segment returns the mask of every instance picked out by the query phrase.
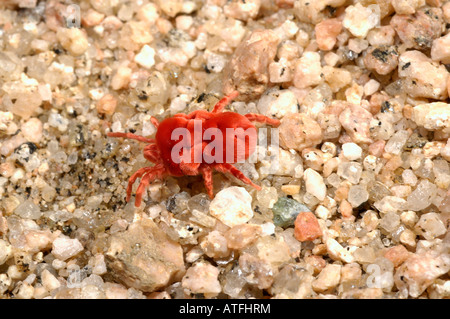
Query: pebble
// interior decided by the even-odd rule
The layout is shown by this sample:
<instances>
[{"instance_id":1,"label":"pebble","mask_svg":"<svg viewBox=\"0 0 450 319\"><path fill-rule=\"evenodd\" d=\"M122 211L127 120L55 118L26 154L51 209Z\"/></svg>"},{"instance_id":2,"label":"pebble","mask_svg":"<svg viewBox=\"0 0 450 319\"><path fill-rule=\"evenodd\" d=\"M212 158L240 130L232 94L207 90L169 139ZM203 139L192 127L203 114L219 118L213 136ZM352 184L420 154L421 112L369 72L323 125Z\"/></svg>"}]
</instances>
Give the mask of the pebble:
<instances>
[{"instance_id":1,"label":"pebble","mask_svg":"<svg viewBox=\"0 0 450 319\"><path fill-rule=\"evenodd\" d=\"M366 52L364 59L364 63L367 69L372 70L381 75L386 75L390 73L396 69L398 65L399 54L395 46L389 45L385 45L381 46L370 47Z\"/></svg>"},{"instance_id":2,"label":"pebble","mask_svg":"<svg viewBox=\"0 0 450 319\"><path fill-rule=\"evenodd\" d=\"M36 144L39 144L43 136L43 126L41 121L37 118L30 118L22 125L21 130L23 135L26 140L32 142Z\"/></svg>"},{"instance_id":3,"label":"pebble","mask_svg":"<svg viewBox=\"0 0 450 319\"><path fill-rule=\"evenodd\" d=\"M340 113L339 117L339 121L343 127L354 143L358 144L363 143L372 143L373 141L370 136L370 123L373 118L372 114L361 106L351 104Z\"/></svg>"},{"instance_id":4,"label":"pebble","mask_svg":"<svg viewBox=\"0 0 450 319\"><path fill-rule=\"evenodd\" d=\"M433 213L428 213L421 215L419 220L415 226L415 232L423 237L428 240L431 240L435 238L445 234L447 230L444 224L441 219L439 214L432 212Z\"/></svg>"},{"instance_id":5,"label":"pebble","mask_svg":"<svg viewBox=\"0 0 450 319\"><path fill-rule=\"evenodd\" d=\"M297 215L295 222L295 230L294 234L295 238L301 242L312 241L322 236L322 232L318 220L312 212L302 212Z\"/></svg>"},{"instance_id":6,"label":"pebble","mask_svg":"<svg viewBox=\"0 0 450 319\"><path fill-rule=\"evenodd\" d=\"M303 177L305 181L306 191L317 198L318 200L323 201L325 198L327 193L327 189L322 176L317 172L310 168L309 168L304 171L304 175Z\"/></svg>"},{"instance_id":7,"label":"pebble","mask_svg":"<svg viewBox=\"0 0 450 319\"><path fill-rule=\"evenodd\" d=\"M39 219L42 215L42 213L39 206L37 206L34 202L30 200L26 200L18 206L17 207L14 212L17 215L23 218L30 219L35 219L33 220Z\"/></svg>"},{"instance_id":8,"label":"pebble","mask_svg":"<svg viewBox=\"0 0 450 319\"><path fill-rule=\"evenodd\" d=\"M133 70L128 67L124 66L122 66L118 68L116 72L113 76L111 82L111 88L114 90L119 90L127 87L130 81L131 77L132 71Z\"/></svg>"},{"instance_id":9,"label":"pebble","mask_svg":"<svg viewBox=\"0 0 450 319\"><path fill-rule=\"evenodd\" d=\"M309 147L313 147L321 143L323 138L322 129L318 123L305 114L301 113L292 113L284 116L281 121L281 125L279 127L279 137L281 146L299 151L300 152Z\"/></svg>"},{"instance_id":10,"label":"pebble","mask_svg":"<svg viewBox=\"0 0 450 319\"><path fill-rule=\"evenodd\" d=\"M244 224L238 225L233 227L226 231L224 235L227 240L227 244L229 249L239 250L244 248L253 243L260 235L262 231L261 226L252 224Z\"/></svg>"},{"instance_id":11,"label":"pebble","mask_svg":"<svg viewBox=\"0 0 450 319\"><path fill-rule=\"evenodd\" d=\"M75 256L79 253L83 251L84 249L82 245L78 239L72 239L63 235L61 235L53 241L52 246L52 254L57 258L64 261L70 258Z\"/></svg>"},{"instance_id":12,"label":"pebble","mask_svg":"<svg viewBox=\"0 0 450 319\"><path fill-rule=\"evenodd\" d=\"M275 225L283 228L287 228L293 226L298 214L304 212L308 212L311 210L307 206L293 199L286 197L280 197L277 202L273 205L272 209L273 215L273 220Z\"/></svg>"},{"instance_id":13,"label":"pebble","mask_svg":"<svg viewBox=\"0 0 450 319\"><path fill-rule=\"evenodd\" d=\"M445 103L441 102L433 102L431 103L421 104L414 107L413 110L413 119L417 125L422 126L429 130L433 131L442 130L443 132L450 133L450 104Z\"/></svg>"},{"instance_id":14,"label":"pebble","mask_svg":"<svg viewBox=\"0 0 450 319\"><path fill-rule=\"evenodd\" d=\"M155 55L155 51L153 48L146 44L141 49L139 53L135 55L134 61L141 66L150 70L155 63L155 58L154 60Z\"/></svg>"},{"instance_id":15,"label":"pebble","mask_svg":"<svg viewBox=\"0 0 450 319\"><path fill-rule=\"evenodd\" d=\"M238 89L242 97L249 99L260 96L264 92L269 81L268 66L275 58L277 46L280 40L273 30L255 30L247 38L238 45L231 59L223 71L223 93L228 94Z\"/></svg>"},{"instance_id":16,"label":"pebble","mask_svg":"<svg viewBox=\"0 0 450 319\"><path fill-rule=\"evenodd\" d=\"M354 143L344 143L343 145L342 143L342 148L343 156L347 159L351 161L357 160L361 158L362 154L362 148L358 145Z\"/></svg>"},{"instance_id":17,"label":"pebble","mask_svg":"<svg viewBox=\"0 0 450 319\"><path fill-rule=\"evenodd\" d=\"M314 291L319 292L325 292L334 288L339 284L341 277L341 272L342 266L337 264L328 264L322 270L312 284Z\"/></svg>"},{"instance_id":18,"label":"pebble","mask_svg":"<svg viewBox=\"0 0 450 319\"><path fill-rule=\"evenodd\" d=\"M189 293L197 294L201 293L211 297L218 295L222 291L221 285L218 279L219 274L219 270L208 262L198 262L191 267L187 269L186 273L182 280L182 287L188 290Z\"/></svg>"},{"instance_id":19,"label":"pebble","mask_svg":"<svg viewBox=\"0 0 450 319\"><path fill-rule=\"evenodd\" d=\"M43 285L43 286L47 291L51 292L56 289L58 289L61 285L61 284L57 278L49 271L46 269L44 269L41 274L41 281Z\"/></svg>"},{"instance_id":20,"label":"pebble","mask_svg":"<svg viewBox=\"0 0 450 319\"><path fill-rule=\"evenodd\" d=\"M411 15L396 14L390 19L390 24L394 29L406 48L413 48L419 50L430 48L434 39L439 38L442 32L442 10L439 8L432 8L425 6L423 6L415 13Z\"/></svg>"},{"instance_id":21,"label":"pebble","mask_svg":"<svg viewBox=\"0 0 450 319\"><path fill-rule=\"evenodd\" d=\"M394 8L395 12L399 14L406 15L414 14L418 8L426 4L424 0L394 0L392 1L392 5Z\"/></svg>"},{"instance_id":22,"label":"pebble","mask_svg":"<svg viewBox=\"0 0 450 319\"><path fill-rule=\"evenodd\" d=\"M294 86L300 89L306 88L312 86L318 85L322 80L321 73L322 75L321 58L318 52L305 52L295 65L294 69L293 82Z\"/></svg>"},{"instance_id":23,"label":"pebble","mask_svg":"<svg viewBox=\"0 0 450 319\"><path fill-rule=\"evenodd\" d=\"M361 3L357 3L353 6L348 6L345 11L345 16L342 25L347 29L356 37L362 38L366 37L369 31L380 24L380 9L378 5L369 5L368 7L364 7Z\"/></svg>"},{"instance_id":24,"label":"pebble","mask_svg":"<svg viewBox=\"0 0 450 319\"><path fill-rule=\"evenodd\" d=\"M251 195L242 187L233 186L224 189L217 193L213 200L212 200L209 208L211 215L219 220L227 226L231 227L243 224L249 221L253 216L253 211L251 205Z\"/></svg>"},{"instance_id":25,"label":"pebble","mask_svg":"<svg viewBox=\"0 0 450 319\"><path fill-rule=\"evenodd\" d=\"M450 270L450 257L448 253L442 255L434 256L432 251L425 254L413 254L396 270L394 277L395 283L402 298L407 298L409 296L416 298L420 296L435 280L437 278Z\"/></svg>"},{"instance_id":26,"label":"pebble","mask_svg":"<svg viewBox=\"0 0 450 319\"><path fill-rule=\"evenodd\" d=\"M450 52L449 48L450 44L450 35L448 34L444 36L434 40L433 41L431 49L431 53L430 55L432 60L435 61L439 61L442 63L446 64L450 63Z\"/></svg>"},{"instance_id":27,"label":"pebble","mask_svg":"<svg viewBox=\"0 0 450 319\"><path fill-rule=\"evenodd\" d=\"M6 241L2 240L0 240L0 265L3 265L12 255L12 247Z\"/></svg>"},{"instance_id":28,"label":"pebble","mask_svg":"<svg viewBox=\"0 0 450 319\"><path fill-rule=\"evenodd\" d=\"M131 224L126 231L116 233L110 238L105 255L108 269L112 269L116 278L127 285L143 291L150 292L157 290L167 285L173 278L181 276L184 272L184 268L183 253L180 244L169 239L163 231L157 227L155 223L149 219L141 219Z\"/></svg>"},{"instance_id":29,"label":"pebble","mask_svg":"<svg viewBox=\"0 0 450 319\"><path fill-rule=\"evenodd\" d=\"M384 257L388 259L393 263L394 267L395 268L399 267L405 260L407 260L410 255L410 252L402 245L398 245L390 248L385 252Z\"/></svg>"},{"instance_id":30,"label":"pebble","mask_svg":"<svg viewBox=\"0 0 450 319\"><path fill-rule=\"evenodd\" d=\"M115 111L117 106L117 99L111 94L106 94L101 98L99 99L96 106L97 108L97 112L100 114L112 115Z\"/></svg>"},{"instance_id":31,"label":"pebble","mask_svg":"<svg viewBox=\"0 0 450 319\"><path fill-rule=\"evenodd\" d=\"M332 49L335 45L337 41L337 36L341 33L342 27L342 23L339 19L333 18L331 19L327 19L322 21L315 26L315 31L316 39L318 46L320 50L328 51Z\"/></svg>"},{"instance_id":32,"label":"pebble","mask_svg":"<svg viewBox=\"0 0 450 319\"><path fill-rule=\"evenodd\" d=\"M70 52L74 56L78 56L85 53L89 46L88 37L87 39L87 34L84 29L72 28L61 28L57 30L56 36L58 40L64 48Z\"/></svg>"},{"instance_id":33,"label":"pebble","mask_svg":"<svg viewBox=\"0 0 450 319\"><path fill-rule=\"evenodd\" d=\"M447 85L449 74L444 65L437 64L420 51L412 50L401 54L399 58L398 72L399 76L403 81L403 87L406 93L413 97L420 97L436 99L440 100L444 99L448 96Z\"/></svg>"},{"instance_id":34,"label":"pebble","mask_svg":"<svg viewBox=\"0 0 450 319\"><path fill-rule=\"evenodd\" d=\"M257 15L261 6L261 0L250 0L243 2L239 1L235 1L227 2L223 8L225 16L244 21L251 19L254 19Z\"/></svg>"}]
</instances>

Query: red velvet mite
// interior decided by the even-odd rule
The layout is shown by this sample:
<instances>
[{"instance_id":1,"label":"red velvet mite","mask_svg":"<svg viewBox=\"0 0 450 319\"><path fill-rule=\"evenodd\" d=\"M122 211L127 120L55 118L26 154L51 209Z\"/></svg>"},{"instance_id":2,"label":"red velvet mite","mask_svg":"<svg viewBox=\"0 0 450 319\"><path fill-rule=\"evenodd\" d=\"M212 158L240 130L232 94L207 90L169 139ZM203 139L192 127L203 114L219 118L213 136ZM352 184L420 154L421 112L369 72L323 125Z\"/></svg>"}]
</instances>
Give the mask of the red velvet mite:
<instances>
[{"instance_id":1,"label":"red velvet mite","mask_svg":"<svg viewBox=\"0 0 450 319\"><path fill-rule=\"evenodd\" d=\"M212 172L216 170L224 173L228 172L245 183L254 187L259 190L259 186L255 184L240 171L231 164L247 159L255 150L257 137L255 125L251 122L258 122L276 126L280 124L279 120L269 118L263 115L251 113L243 115L233 112L223 112L224 108L238 95L237 90L221 99L214 107L213 111L198 110L188 114L179 113L159 123L156 118L152 117L151 122L157 129L155 138L148 138L130 133L109 132L106 136L113 137L120 137L137 140L148 144L143 150L144 157L155 165L139 169L129 178L126 201L130 201L133 183L140 177L141 181L136 192L135 207L140 206L143 194L149 184L156 179L162 179L167 175L176 176L195 175L202 174L208 195L213 199L213 191Z\"/></svg>"}]
</instances>

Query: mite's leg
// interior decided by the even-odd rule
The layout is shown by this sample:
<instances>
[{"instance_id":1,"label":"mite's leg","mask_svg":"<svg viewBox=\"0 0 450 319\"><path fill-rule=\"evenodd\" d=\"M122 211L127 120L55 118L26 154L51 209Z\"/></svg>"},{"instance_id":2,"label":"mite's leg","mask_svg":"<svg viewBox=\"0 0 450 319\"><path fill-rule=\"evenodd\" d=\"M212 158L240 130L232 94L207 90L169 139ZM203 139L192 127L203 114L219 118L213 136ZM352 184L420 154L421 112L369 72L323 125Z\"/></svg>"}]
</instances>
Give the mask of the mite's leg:
<instances>
[{"instance_id":1,"label":"mite's leg","mask_svg":"<svg viewBox=\"0 0 450 319\"><path fill-rule=\"evenodd\" d=\"M160 179L164 177L166 175L166 171L163 165L161 164L160 164L153 167L148 171L145 173L140 182L140 183L136 192L135 203L135 207L139 207L141 203L143 194L146 188L150 183L156 179Z\"/></svg>"},{"instance_id":2,"label":"mite's leg","mask_svg":"<svg viewBox=\"0 0 450 319\"><path fill-rule=\"evenodd\" d=\"M146 146L143 151L144 158L151 162L156 163L154 164L161 162L161 160L159 152L156 144L150 144Z\"/></svg>"},{"instance_id":3,"label":"mite's leg","mask_svg":"<svg viewBox=\"0 0 450 319\"><path fill-rule=\"evenodd\" d=\"M260 186L253 183L250 179L245 176L242 172L232 165L228 163L222 163L214 165L214 169L215 169L224 173L228 172L232 174L234 176L239 179L246 184L253 186L253 187L258 190L262 190Z\"/></svg>"},{"instance_id":4,"label":"mite's leg","mask_svg":"<svg viewBox=\"0 0 450 319\"><path fill-rule=\"evenodd\" d=\"M137 179L138 178L142 177L143 175L152 169L154 168L152 167L145 167L138 170L130 177L127 188L126 193L127 193L126 200L128 202L130 201L131 195L133 185Z\"/></svg>"},{"instance_id":5,"label":"mite's leg","mask_svg":"<svg viewBox=\"0 0 450 319\"><path fill-rule=\"evenodd\" d=\"M206 188L208 196L212 199L213 197L213 188L212 173L212 169L208 166L205 166L201 167L200 171L202 174L204 180L204 184Z\"/></svg>"},{"instance_id":6,"label":"mite's leg","mask_svg":"<svg viewBox=\"0 0 450 319\"><path fill-rule=\"evenodd\" d=\"M213 110L212 113L217 113L222 112L225 107L234 99L239 95L239 93L238 91L234 91L228 95L224 97L215 105Z\"/></svg>"},{"instance_id":7,"label":"mite's leg","mask_svg":"<svg viewBox=\"0 0 450 319\"><path fill-rule=\"evenodd\" d=\"M141 142L150 143L155 143L155 139L149 138L148 138L130 133L111 132L110 132L106 134L109 137L120 137L129 139L133 139Z\"/></svg>"},{"instance_id":8,"label":"mite's leg","mask_svg":"<svg viewBox=\"0 0 450 319\"><path fill-rule=\"evenodd\" d=\"M155 117L151 116L150 120L151 122L155 127L156 128L158 128L159 124L159 122Z\"/></svg>"},{"instance_id":9,"label":"mite's leg","mask_svg":"<svg viewBox=\"0 0 450 319\"><path fill-rule=\"evenodd\" d=\"M280 121L279 120L270 118L260 114L250 113L246 114L244 116L251 121L267 124L271 125L272 126L278 126L280 125Z\"/></svg>"}]
</instances>

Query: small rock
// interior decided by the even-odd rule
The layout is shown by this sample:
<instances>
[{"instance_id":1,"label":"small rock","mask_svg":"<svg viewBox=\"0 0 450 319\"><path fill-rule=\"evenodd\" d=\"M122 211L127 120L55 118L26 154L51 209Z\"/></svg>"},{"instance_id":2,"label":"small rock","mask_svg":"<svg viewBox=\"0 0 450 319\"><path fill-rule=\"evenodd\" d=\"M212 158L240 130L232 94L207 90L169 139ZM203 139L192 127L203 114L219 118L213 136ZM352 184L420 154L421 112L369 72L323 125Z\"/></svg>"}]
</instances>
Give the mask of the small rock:
<instances>
[{"instance_id":1,"label":"small rock","mask_svg":"<svg viewBox=\"0 0 450 319\"><path fill-rule=\"evenodd\" d=\"M226 231L224 235L227 240L227 244L229 249L239 250L249 245L255 241L260 235L262 231L261 226L257 225L249 224L238 225L233 227Z\"/></svg>"},{"instance_id":2,"label":"small rock","mask_svg":"<svg viewBox=\"0 0 450 319\"><path fill-rule=\"evenodd\" d=\"M275 225L283 228L287 228L293 226L298 214L305 212L310 212L310 209L305 205L293 199L286 197L280 197L277 202L273 205L272 209L273 215L273 220Z\"/></svg>"},{"instance_id":3,"label":"small rock","mask_svg":"<svg viewBox=\"0 0 450 319\"><path fill-rule=\"evenodd\" d=\"M84 29L74 28L59 28L56 34L58 40L65 49L69 51L73 56L78 56L84 53L88 49L89 45L87 34Z\"/></svg>"},{"instance_id":4,"label":"small rock","mask_svg":"<svg viewBox=\"0 0 450 319\"><path fill-rule=\"evenodd\" d=\"M398 59L399 55L397 51L395 46L379 46L377 47L372 47L368 49L364 58L364 63L367 69L372 70L381 75L386 75L396 69L398 65Z\"/></svg>"},{"instance_id":5,"label":"small rock","mask_svg":"<svg viewBox=\"0 0 450 319\"><path fill-rule=\"evenodd\" d=\"M304 171L304 177L306 189L306 191L317 198L318 200L323 201L325 198L327 193L327 189L322 176L317 172L314 170L310 168L309 168Z\"/></svg>"},{"instance_id":6,"label":"small rock","mask_svg":"<svg viewBox=\"0 0 450 319\"><path fill-rule=\"evenodd\" d=\"M361 3L357 3L356 5L352 5L347 7L345 11L345 16L343 22L343 26L347 29L356 37L365 38L370 30L375 27L379 25L380 21L380 9L378 5L369 5L368 7L364 7Z\"/></svg>"},{"instance_id":7,"label":"small rock","mask_svg":"<svg viewBox=\"0 0 450 319\"><path fill-rule=\"evenodd\" d=\"M337 264L328 264L320 273L316 280L313 281L312 284L314 291L319 292L324 292L330 290L334 288L339 284L341 276L341 270L342 266Z\"/></svg>"},{"instance_id":8,"label":"small rock","mask_svg":"<svg viewBox=\"0 0 450 319\"><path fill-rule=\"evenodd\" d=\"M428 287L440 276L446 273L450 270L450 254L446 253L435 255L433 251L425 254L413 254L396 270L394 277L395 284L403 298L407 298L409 296L416 298L420 296L425 290Z\"/></svg>"},{"instance_id":9,"label":"small rock","mask_svg":"<svg viewBox=\"0 0 450 319\"><path fill-rule=\"evenodd\" d=\"M336 43L336 38L340 33L342 29L342 23L339 19L334 18L328 19L322 21L315 26L315 31L316 39L319 49L324 51L328 51L332 49Z\"/></svg>"},{"instance_id":10,"label":"small rock","mask_svg":"<svg viewBox=\"0 0 450 319\"><path fill-rule=\"evenodd\" d=\"M63 235L61 235L53 241L52 246L52 254L57 258L64 261L76 255L85 249L84 248L78 239L72 239Z\"/></svg>"},{"instance_id":11,"label":"small rock","mask_svg":"<svg viewBox=\"0 0 450 319\"><path fill-rule=\"evenodd\" d=\"M309 147L313 147L321 143L323 137L321 128L319 124L304 113L291 113L293 114L288 114L282 118L279 128L280 144L284 147L294 149L300 152L304 149Z\"/></svg>"},{"instance_id":12,"label":"small rock","mask_svg":"<svg viewBox=\"0 0 450 319\"><path fill-rule=\"evenodd\" d=\"M117 99L111 94L105 94L97 103L97 112L100 114L104 114L111 115L114 113L117 106Z\"/></svg>"},{"instance_id":13,"label":"small rock","mask_svg":"<svg viewBox=\"0 0 450 319\"><path fill-rule=\"evenodd\" d=\"M240 43L236 49L230 61L224 69L223 91L226 95L236 90L240 92L242 97L246 99L250 99L258 97L264 92L269 81L268 65L274 60L280 40L274 31L268 29L253 31L248 38Z\"/></svg>"},{"instance_id":14,"label":"small rock","mask_svg":"<svg viewBox=\"0 0 450 319\"><path fill-rule=\"evenodd\" d=\"M43 126L41 121L37 118L31 118L25 122L21 127L21 130L25 139L36 144L39 144L42 138L43 134Z\"/></svg>"},{"instance_id":15,"label":"small rock","mask_svg":"<svg viewBox=\"0 0 450 319\"><path fill-rule=\"evenodd\" d=\"M393 264L395 268L396 268L402 264L408 258L410 254L408 250L402 245L398 245L388 249L384 255L384 257L391 261Z\"/></svg>"},{"instance_id":16,"label":"small rock","mask_svg":"<svg viewBox=\"0 0 450 319\"><path fill-rule=\"evenodd\" d=\"M449 64L450 62L450 34L447 34L444 36L434 40L432 44L431 51L431 59L434 61L438 61L444 64Z\"/></svg>"},{"instance_id":17,"label":"small rock","mask_svg":"<svg viewBox=\"0 0 450 319\"><path fill-rule=\"evenodd\" d=\"M272 117L282 118L291 114L288 113L296 113L298 109L297 108L297 99L295 95L292 91L288 90L271 90L265 94L260 98L258 102L257 107L260 113L267 116Z\"/></svg>"},{"instance_id":18,"label":"small rock","mask_svg":"<svg viewBox=\"0 0 450 319\"><path fill-rule=\"evenodd\" d=\"M432 8L425 6L417 10L415 14L411 15L395 14L391 19L390 24L395 30L398 36L407 48L414 48L420 50L430 48L434 39L439 38L442 32L442 10L439 8Z\"/></svg>"},{"instance_id":19,"label":"small rock","mask_svg":"<svg viewBox=\"0 0 450 319\"><path fill-rule=\"evenodd\" d=\"M295 230L294 235L296 239L302 242L307 241L311 241L322 236L322 232L320 226L316 217L312 212L303 212L297 215L295 222Z\"/></svg>"},{"instance_id":20,"label":"small rock","mask_svg":"<svg viewBox=\"0 0 450 319\"><path fill-rule=\"evenodd\" d=\"M221 222L230 227L246 223L248 221L253 217L253 211L251 206L252 198L250 194L242 187L233 186L222 190L216 194L210 205L210 214L221 221Z\"/></svg>"},{"instance_id":21,"label":"small rock","mask_svg":"<svg viewBox=\"0 0 450 319\"><path fill-rule=\"evenodd\" d=\"M294 72L294 78L293 80L294 86L301 89L306 88L320 84L322 80L321 73L322 75L322 70L319 53L315 52L305 52L295 65Z\"/></svg>"},{"instance_id":22,"label":"small rock","mask_svg":"<svg viewBox=\"0 0 450 319\"><path fill-rule=\"evenodd\" d=\"M155 57L155 50L151 47L148 45L144 45L138 54L135 56L134 61L143 67L149 69L155 64L154 55Z\"/></svg>"},{"instance_id":23,"label":"small rock","mask_svg":"<svg viewBox=\"0 0 450 319\"><path fill-rule=\"evenodd\" d=\"M12 250L11 245L10 245L5 241L0 239L0 265L3 265L12 255Z\"/></svg>"},{"instance_id":24,"label":"small rock","mask_svg":"<svg viewBox=\"0 0 450 319\"><path fill-rule=\"evenodd\" d=\"M444 224L440 218L439 214L435 213L427 213L422 215L421 215L419 220L415 226L416 233L422 236L427 240L431 240L442 235L446 233L446 228Z\"/></svg>"},{"instance_id":25,"label":"small rock","mask_svg":"<svg viewBox=\"0 0 450 319\"><path fill-rule=\"evenodd\" d=\"M226 3L223 9L226 16L236 19L245 21L249 19L254 19L257 15L261 6L261 0L247 0L243 2L239 0L234 0Z\"/></svg>"},{"instance_id":26,"label":"small rock","mask_svg":"<svg viewBox=\"0 0 450 319\"><path fill-rule=\"evenodd\" d=\"M200 246L204 252L208 257L215 258L222 258L227 257L230 253L228 247L227 238L220 232L215 230L212 231L206 236L201 240Z\"/></svg>"},{"instance_id":27,"label":"small rock","mask_svg":"<svg viewBox=\"0 0 450 319\"><path fill-rule=\"evenodd\" d=\"M110 237L106 254L108 268L112 269L112 275L129 286L143 291L150 292L160 289L179 277L184 271L183 253L180 245L167 238L164 232L158 228L154 222L148 219L143 219L131 224L126 231L122 232L116 233Z\"/></svg>"},{"instance_id":28,"label":"small rock","mask_svg":"<svg viewBox=\"0 0 450 319\"><path fill-rule=\"evenodd\" d=\"M41 274L41 281L43 285L46 289L47 291L51 292L60 287L62 285L61 284L57 278L51 273L46 269L44 269Z\"/></svg>"},{"instance_id":29,"label":"small rock","mask_svg":"<svg viewBox=\"0 0 450 319\"><path fill-rule=\"evenodd\" d=\"M418 105L413 108L413 119L417 125L422 126L429 130L433 131L442 130L447 133L450 133L450 104L445 103L441 102L435 102L431 103L422 104Z\"/></svg>"},{"instance_id":30,"label":"small rock","mask_svg":"<svg viewBox=\"0 0 450 319\"><path fill-rule=\"evenodd\" d=\"M119 90L127 87L129 83L131 78L132 70L129 68L125 66L120 66L117 71L113 76L111 82L111 88L115 90Z\"/></svg>"},{"instance_id":31,"label":"small rock","mask_svg":"<svg viewBox=\"0 0 450 319\"><path fill-rule=\"evenodd\" d=\"M37 206L34 202L30 200L27 200L22 203L15 209L14 213L19 216L26 219L35 219L33 220L39 219L42 215L42 213L39 206Z\"/></svg>"},{"instance_id":32,"label":"small rock","mask_svg":"<svg viewBox=\"0 0 450 319\"><path fill-rule=\"evenodd\" d=\"M195 294L198 293L202 293L211 297L213 297L220 293L222 289L218 277L219 273L219 269L218 269L207 262L198 262L187 270L185 275L182 280L182 287L186 289L191 293Z\"/></svg>"},{"instance_id":33,"label":"small rock","mask_svg":"<svg viewBox=\"0 0 450 319\"><path fill-rule=\"evenodd\" d=\"M344 143L342 146L343 156L347 159L351 161L356 160L361 158L362 152L362 148L357 145L358 144L352 143Z\"/></svg>"},{"instance_id":34,"label":"small rock","mask_svg":"<svg viewBox=\"0 0 450 319\"><path fill-rule=\"evenodd\" d=\"M407 94L413 97L422 97L436 99L440 100L444 99L448 96L447 87L447 82L449 74L444 65L434 62L420 51L414 50L402 53L399 58L398 74L403 81L403 88Z\"/></svg>"},{"instance_id":35,"label":"small rock","mask_svg":"<svg viewBox=\"0 0 450 319\"><path fill-rule=\"evenodd\" d=\"M349 136L350 136L354 143L372 143L373 141L370 137L370 124L373 117L371 113L365 109L358 105L351 104L342 111L339 116L339 121Z\"/></svg>"}]
</instances>

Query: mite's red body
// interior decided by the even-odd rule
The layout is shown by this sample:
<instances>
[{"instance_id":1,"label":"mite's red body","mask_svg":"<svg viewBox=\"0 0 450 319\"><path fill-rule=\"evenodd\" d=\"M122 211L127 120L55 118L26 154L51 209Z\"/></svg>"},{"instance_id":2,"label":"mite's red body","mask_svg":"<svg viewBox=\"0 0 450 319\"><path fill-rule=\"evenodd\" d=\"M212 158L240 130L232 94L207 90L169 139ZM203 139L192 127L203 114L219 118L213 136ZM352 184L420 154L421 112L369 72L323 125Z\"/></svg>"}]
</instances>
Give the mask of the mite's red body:
<instances>
[{"instance_id":1,"label":"mite's red body","mask_svg":"<svg viewBox=\"0 0 450 319\"><path fill-rule=\"evenodd\" d=\"M256 143L256 129L252 122L254 121L278 126L280 121L258 114L250 114L242 115L232 112L222 112L226 105L237 96L239 92L235 92L225 97L216 104L212 112L200 110L187 114L180 113L164 120L160 123L154 118L150 119L157 129L155 139L147 138L130 133L108 133L108 137L123 137L137 140L148 144L143 151L145 158L156 165L142 168L133 174L129 180L127 191L127 202L131 197L132 187L137 178L141 178L140 184L136 192L135 207L140 206L143 194L149 183L156 179L161 179L169 175L174 176L195 175L202 174L209 197L213 198L212 174L213 170L230 173L244 182L260 190L260 187L248 179L245 175L232 165L240 160L245 160L254 152ZM178 153L178 147L174 153L174 149L186 138L186 134L178 136L176 130L187 132L189 142ZM227 135L227 129L240 129L248 134L244 135ZM224 139L215 141L215 136L204 138L209 133L214 132L221 133ZM227 150L232 150L234 154L227 154ZM211 147L213 140L215 145L220 147Z\"/></svg>"}]
</instances>

